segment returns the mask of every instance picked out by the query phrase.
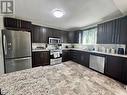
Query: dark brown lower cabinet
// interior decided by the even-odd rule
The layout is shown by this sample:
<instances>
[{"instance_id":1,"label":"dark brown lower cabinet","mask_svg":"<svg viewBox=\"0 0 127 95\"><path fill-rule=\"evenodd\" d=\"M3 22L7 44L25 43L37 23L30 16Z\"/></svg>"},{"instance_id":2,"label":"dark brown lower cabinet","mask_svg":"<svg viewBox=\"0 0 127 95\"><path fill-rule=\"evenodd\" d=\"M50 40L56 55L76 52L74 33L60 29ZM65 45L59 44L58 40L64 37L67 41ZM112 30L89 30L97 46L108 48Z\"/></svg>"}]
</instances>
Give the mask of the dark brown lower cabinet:
<instances>
[{"instance_id":1,"label":"dark brown lower cabinet","mask_svg":"<svg viewBox=\"0 0 127 95\"><path fill-rule=\"evenodd\" d=\"M76 50L70 50L70 59L75 62L78 63L80 63L80 52Z\"/></svg>"},{"instance_id":2,"label":"dark brown lower cabinet","mask_svg":"<svg viewBox=\"0 0 127 95\"><path fill-rule=\"evenodd\" d=\"M73 50L71 50L70 53L71 60L80 64L84 66L89 67L89 57L90 53L81 51Z\"/></svg>"},{"instance_id":3,"label":"dark brown lower cabinet","mask_svg":"<svg viewBox=\"0 0 127 95\"><path fill-rule=\"evenodd\" d=\"M122 79L123 75L123 64L125 63L125 59L121 57L111 56L107 56L106 59L105 69L105 73L106 75L111 77L119 81L123 81L123 77Z\"/></svg>"},{"instance_id":4,"label":"dark brown lower cabinet","mask_svg":"<svg viewBox=\"0 0 127 95\"><path fill-rule=\"evenodd\" d=\"M70 51L68 50L63 50L62 53L62 62L65 62L70 60Z\"/></svg>"},{"instance_id":5,"label":"dark brown lower cabinet","mask_svg":"<svg viewBox=\"0 0 127 95\"><path fill-rule=\"evenodd\" d=\"M50 55L49 51L40 51L36 52L32 52L32 67L44 66L49 65L50 65Z\"/></svg>"},{"instance_id":6,"label":"dark brown lower cabinet","mask_svg":"<svg viewBox=\"0 0 127 95\"><path fill-rule=\"evenodd\" d=\"M126 58L123 65L123 73L122 75L123 77L122 76L123 80L122 82L126 84L127 84L127 58Z\"/></svg>"},{"instance_id":7,"label":"dark brown lower cabinet","mask_svg":"<svg viewBox=\"0 0 127 95\"><path fill-rule=\"evenodd\" d=\"M90 53L86 52L80 51L80 64L84 66L89 67L89 61Z\"/></svg>"}]
</instances>

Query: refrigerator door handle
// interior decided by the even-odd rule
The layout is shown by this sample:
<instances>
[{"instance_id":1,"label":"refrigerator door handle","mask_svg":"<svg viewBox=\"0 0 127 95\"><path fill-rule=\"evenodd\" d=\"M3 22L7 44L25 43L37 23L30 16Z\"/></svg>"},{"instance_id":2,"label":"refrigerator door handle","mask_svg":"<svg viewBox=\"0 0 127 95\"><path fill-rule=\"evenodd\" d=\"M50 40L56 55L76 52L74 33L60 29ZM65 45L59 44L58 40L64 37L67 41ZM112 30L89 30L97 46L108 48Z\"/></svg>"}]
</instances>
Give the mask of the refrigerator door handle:
<instances>
[{"instance_id":1,"label":"refrigerator door handle","mask_svg":"<svg viewBox=\"0 0 127 95\"><path fill-rule=\"evenodd\" d=\"M4 49L5 55L7 55L7 43L6 36L4 34L3 37Z\"/></svg>"}]
</instances>

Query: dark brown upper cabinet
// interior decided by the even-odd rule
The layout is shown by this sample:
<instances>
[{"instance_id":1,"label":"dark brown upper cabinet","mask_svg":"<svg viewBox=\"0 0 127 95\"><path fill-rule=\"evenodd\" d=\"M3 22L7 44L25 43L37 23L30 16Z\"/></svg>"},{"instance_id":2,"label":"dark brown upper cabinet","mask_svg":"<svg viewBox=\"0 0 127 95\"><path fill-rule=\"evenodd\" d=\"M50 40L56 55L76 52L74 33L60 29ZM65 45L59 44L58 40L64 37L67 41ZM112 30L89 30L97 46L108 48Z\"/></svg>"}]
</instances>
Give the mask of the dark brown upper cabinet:
<instances>
[{"instance_id":1,"label":"dark brown upper cabinet","mask_svg":"<svg viewBox=\"0 0 127 95\"><path fill-rule=\"evenodd\" d=\"M51 28L52 33L52 37L61 38L61 32L60 31L62 30L53 29Z\"/></svg>"},{"instance_id":2,"label":"dark brown upper cabinet","mask_svg":"<svg viewBox=\"0 0 127 95\"><path fill-rule=\"evenodd\" d=\"M31 22L23 20L20 20L20 25L21 23L20 28L22 29L26 29L31 30Z\"/></svg>"},{"instance_id":3,"label":"dark brown upper cabinet","mask_svg":"<svg viewBox=\"0 0 127 95\"><path fill-rule=\"evenodd\" d=\"M110 21L100 24L97 26L98 30L97 37L97 44L127 44L127 36L126 38L127 32L127 16L120 18Z\"/></svg>"},{"instance_id":4,"label":"dark brown upper cabinet","mask_svg":"<svg viewBox=\"0 0 127 95\"><path fill-rule=\"evenodd\" d=\"M31 31L31 22L29 21L22 20L8 17L4 17L4 27L8 29L18 30Z\"/></svg>"},{"instance_id":5,"label":"dark brown upper cabinet","mask_svg":"<svg viewBox=\"0 0 127 95\"><path fill-rule=\"evenodd\" d=\"M72 31L68 32L68 33L67 37L68 35L67 42L70 43L79 43L79 31Z\"/></svg>"},{"instance_id":6,"label":"dark brown upper cabinet","mask_svg":"<svg viewBox=\"0 0 127 95\"><path fill-rule=\"evenodd\" d=\"M16 18L11 18L5 17L4 20L4 27L17 28L21 27L20 26L19 20L15 19Z\"/></svg>"},{"instance_id":7,"label":"dark brown upper cabinet","mask_svg":"<svg viewBox=\"0 0 127 95\"><path fill-rule=\"evenodd\" d=\"M67 43L68 39L67 40L68 32L69 31L61 31L61 42L63 43Z\"/></svg>"},{"instance_id":8,"label":"dark brown upper cabinet","mask_svg":"<svg viewBox=\"0 0 127 95\"><path fill-rule=\"evenodd\" d=\"M32 42L35 43L40 43L40 27L35 25L32 25L32 33L31 31L32 38Z\"/></svg>"},{"instance_id":9,"label":"dark brown upper cabinet","mask_svg":"<svg viewBox=\"0 0 127 95\"><path fill-rule=\"evenodd\" d=\"M61 30L59 30L51 28L40 26L36 25L32 25L32 42L37 43L48 43L48 38L50 37L54 37L61 38Z\"/></svg>"},{"instance_id":10,"label":"dark brown upper cabinet","mask_svg":"<svg viewBox=\"0 0 127 95\"><path fill-rule=\"evenodd\" d=\"M100 44L110 44L118 42L117 41L117 36L118 36L116 32L116 21L114 20L112 21L111 21L101 24L99 24L97 28L98 28L97 37L97 43Z\"/></svg>"},{"instance_id":11,"label":"dark brown upper cabinet","mask_svg":"<svg viewBox=\"0 0 127 95\"><path fill-rule=\"evenodd\" d=\"M66 39L68 39L68 43L73 43L74 39L74 32L68 32L68 36L67 34L68 38Z\"/></svg>"},{"instance_id":12,"label":"dark brown upper cabinet","mask_svg":"<svg viewBox=\"0 0 127 95\"><path fill-rule=\"evenodd\" d=\"M79 32L77 31L73 32L60 30L46 27L36 25L32 25L32 42L35 43L48 43L48 39L49 37L53 37L60 38L61 39L61 43L78 43L79 42L78 38L79 40Z\"/></svg>"},{"instance_id":13,"label":"dark brown upper cabinet","mask_svg":"<svg viewBox=\"0 0 127 95\"><path fill-rule=\"evenodd\" d=\"M120 31L119 35L120 37L119 36L120 44L127 44L127 16L122 18L121 18L119 22L120 23L119 26L120 27L118 31Z\"/></svg>"}]
</instances>

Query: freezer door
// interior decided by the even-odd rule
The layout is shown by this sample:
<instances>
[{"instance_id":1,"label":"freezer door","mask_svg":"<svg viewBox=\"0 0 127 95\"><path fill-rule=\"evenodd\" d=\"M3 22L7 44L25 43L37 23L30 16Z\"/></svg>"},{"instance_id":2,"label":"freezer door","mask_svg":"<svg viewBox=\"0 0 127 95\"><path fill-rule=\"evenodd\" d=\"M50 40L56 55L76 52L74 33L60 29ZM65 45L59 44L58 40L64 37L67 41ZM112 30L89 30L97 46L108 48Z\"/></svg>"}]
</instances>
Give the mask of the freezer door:
<instances>
[{"instance_id":1,"label":"freezer door","mask_svg":"<svg viewBox=\"0 0 127 95\"><path fill-rule=\"evenodd\" d=\"M27 57L31 56L31 34L29 32L17 31L3 30L2 29L2 34L3 38L2 36L3 39L4 53L6 59L10 58L14 58Z\"/></svg>"},{"instance_id":2,"label":"freezer door","mask_svg":"<svg viewBox=\"0 0 127 95\"><path fill-rule=\"evenodd\" d=\"M5 72L8 73L18 71L27 69L32 68L32 64L31 57L29 57L25 58L13 59L5 60Z\"/></svg>"}]
</instances>

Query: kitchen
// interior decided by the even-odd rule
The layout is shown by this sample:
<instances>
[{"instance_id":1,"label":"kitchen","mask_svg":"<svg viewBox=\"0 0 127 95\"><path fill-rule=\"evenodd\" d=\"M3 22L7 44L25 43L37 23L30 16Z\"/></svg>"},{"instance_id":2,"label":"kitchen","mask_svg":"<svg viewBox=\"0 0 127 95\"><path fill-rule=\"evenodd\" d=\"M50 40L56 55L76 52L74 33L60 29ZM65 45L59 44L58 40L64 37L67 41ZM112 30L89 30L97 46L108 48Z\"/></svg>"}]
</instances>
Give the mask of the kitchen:
<instances>
[{"instance_id":1,"label":"kitchen","mask_svg":"<svg viewBox=\"0 0 127 95\"><path fill-rule=\"evenodd\" d=\"M11 14L1 14L0 19L0 30L1 28L0 37L0 94L5 95L127 95L127 46L127 16L126 12L127 8L127 4L126 0L120 0L122 1L114 0L86 0L72 1L56 0L53 2L50 0L37 0L35 1L25 0L13 2L15 6L15 13ZM75 6L79 4L81 7ZM29 6L29 1L30 3L31 6Z\"/></svg>"}]
</instances>

